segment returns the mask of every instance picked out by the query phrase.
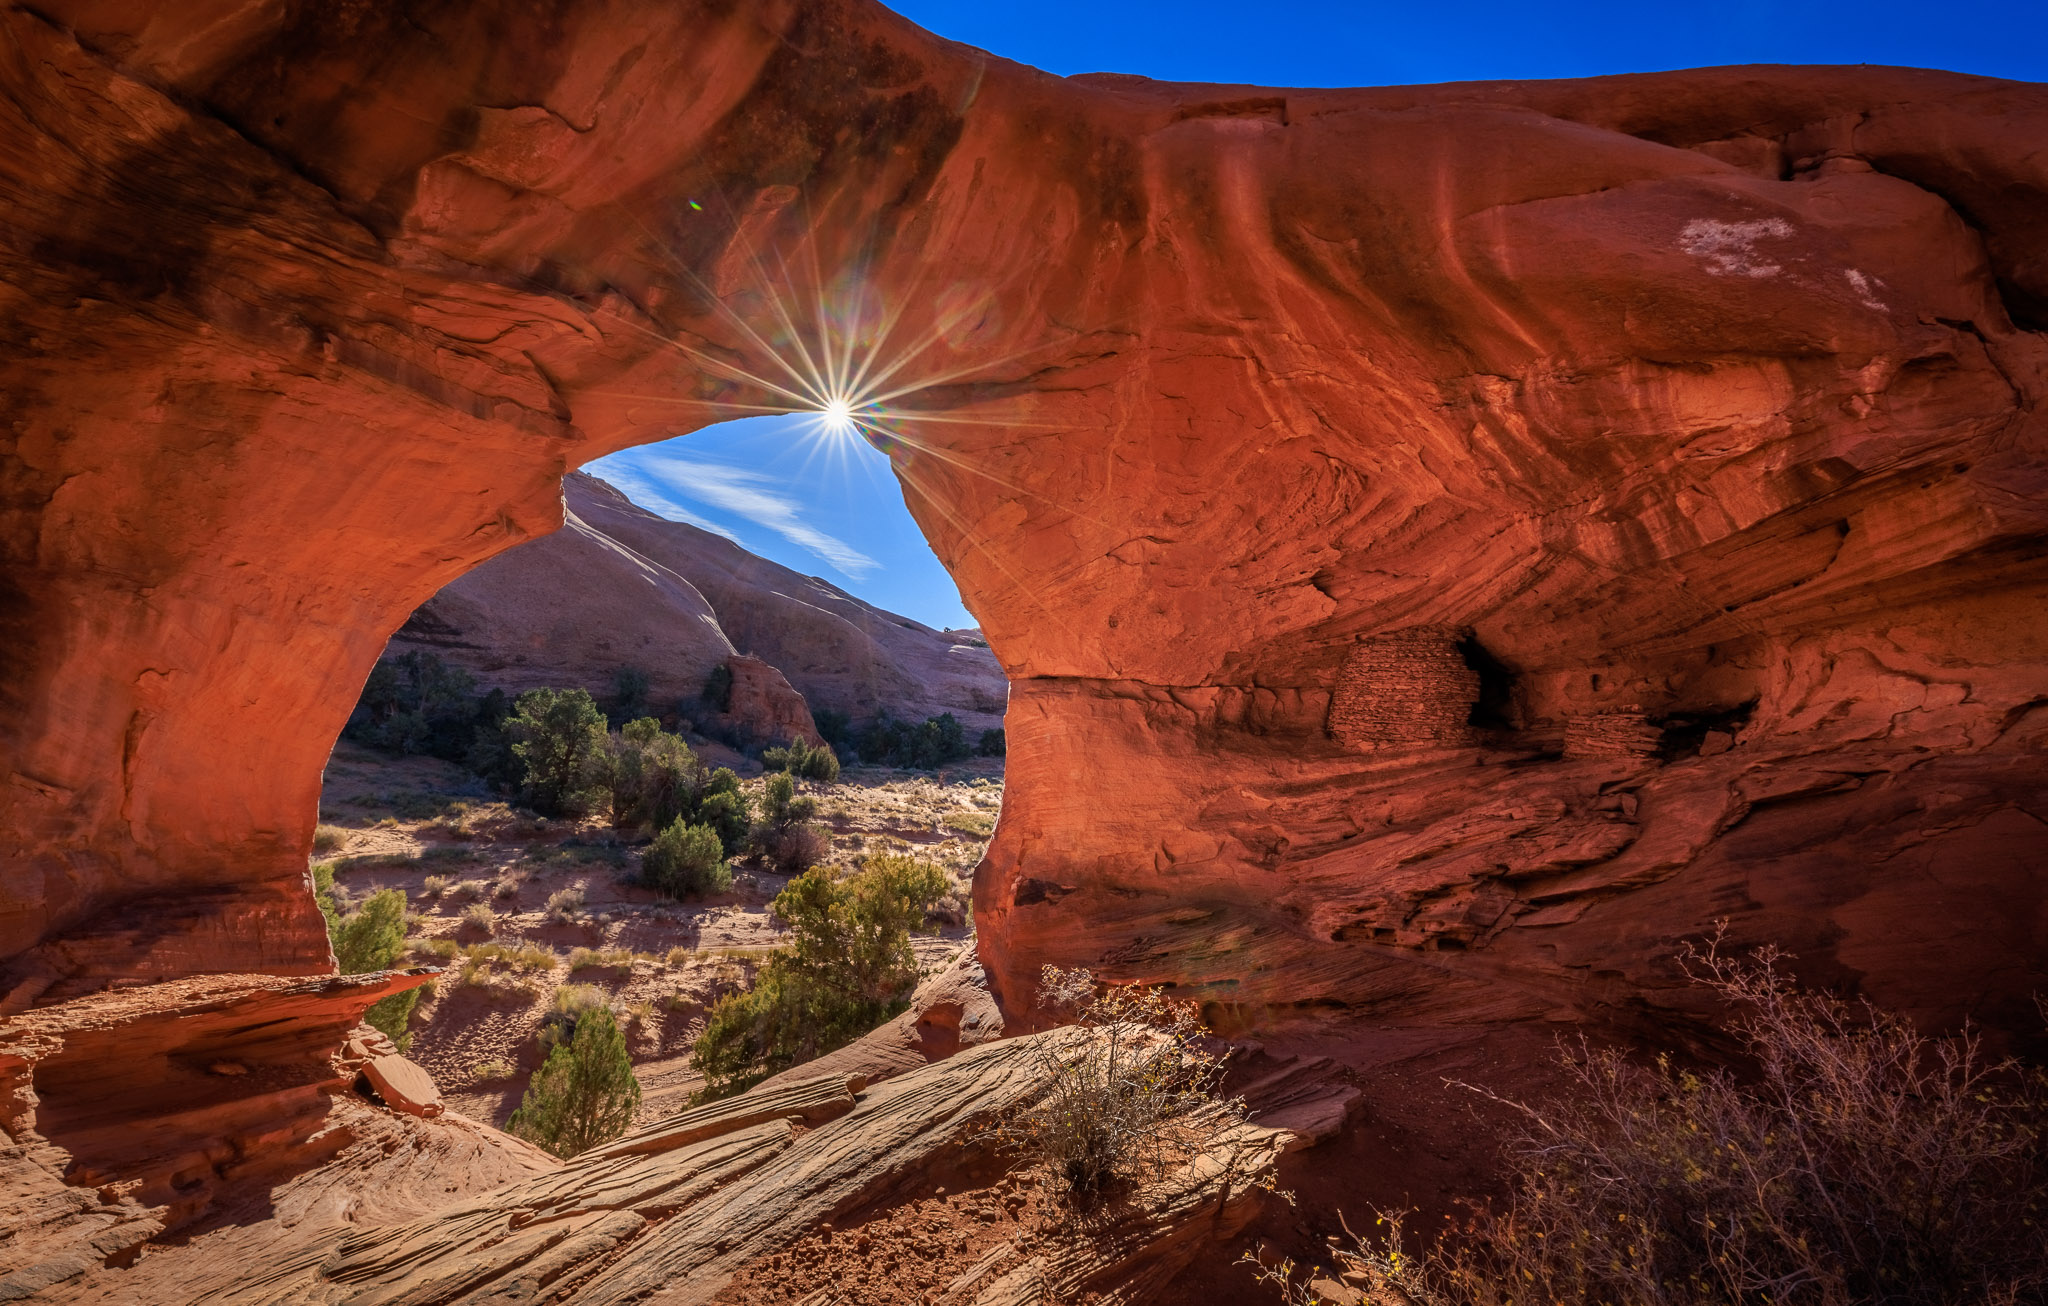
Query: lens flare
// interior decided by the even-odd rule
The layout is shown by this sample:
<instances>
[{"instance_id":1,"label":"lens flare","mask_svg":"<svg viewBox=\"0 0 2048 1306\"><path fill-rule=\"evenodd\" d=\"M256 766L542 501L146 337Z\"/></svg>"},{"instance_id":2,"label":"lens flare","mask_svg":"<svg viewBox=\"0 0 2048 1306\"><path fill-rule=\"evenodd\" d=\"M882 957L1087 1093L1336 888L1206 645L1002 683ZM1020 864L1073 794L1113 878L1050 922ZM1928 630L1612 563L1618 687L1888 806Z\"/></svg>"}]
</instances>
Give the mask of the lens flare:
<instances>
[{"instance_id":1,"label":"lens flare","mask_svg":"<svg viewBox=\"0 0 2048 1306\"><path fill-rule=\"evenodd\" d=\"M827 429L834 434L845 434L855 430L855 421L852 402L842 397L835 397L828 400L820 411Z\"/></svg>"}]
</instances>

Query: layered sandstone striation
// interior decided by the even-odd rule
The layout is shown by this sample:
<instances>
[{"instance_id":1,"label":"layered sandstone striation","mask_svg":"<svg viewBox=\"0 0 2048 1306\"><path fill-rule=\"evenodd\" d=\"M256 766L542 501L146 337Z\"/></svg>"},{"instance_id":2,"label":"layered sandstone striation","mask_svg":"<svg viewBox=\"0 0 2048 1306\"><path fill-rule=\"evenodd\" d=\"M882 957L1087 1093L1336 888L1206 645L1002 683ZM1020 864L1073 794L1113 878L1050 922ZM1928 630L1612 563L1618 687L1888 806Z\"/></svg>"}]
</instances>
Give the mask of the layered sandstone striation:
<instances>
[{"instance_id":1,"label":"layered sandstone striation","mask_svg":"<svg viewBox=\"0 0 2048 1306\"><path fill-rule=\"evenodd\" d=\"M1656 1029L1679 1017L1674 948L1721 917L1736 941L1777 939L1822 977L1932 1021L2026 1026L2048 953L2048 622L2048 257L2048 88L1906 69L1751 67L1567 82L1298 91L1048 76L930 37L863 0L786 0L742 6L567 0L546 10L474 0L411 11L55 1L0 10L0 382L11 424L0 471L0 741L0 948L16 1003L208 969L309 975L331 964L303 879L321 760L386 636L450 579L562 521L561 477L590 458L775 399L749 382L822 317L866 324L908 412L886 444L916 513L1012 680L1006 807L975 892L981 959L1011 1009L1048 960L1178 985L1246 1023L1309 1010L1344 1028L1496 1028L1556 1020ZM1370 701L1407 682L1346 662L1394 631L1470 631L1407 705ZM1621 747L1568 747L1572 722L1633 705L1643 718ZM1356 746L1338 694L1367 721L1431 720L1430 737Z\"/></svg>"},{"instance_id":2,"label":"layered sandstone striation","mask_svg":"<svg viewBox=\"0 0 2048 1306\"><path fill-rule=\"evenodd\" d=\"M509 693L537 687L583 687L603 699L623 667L647 674L649 707L662 712L707 710L701 696L715 668L726 666L734 671L734 691L718 723L768 742L817 738L808 709L828 708L862 720L884 712L912 720L950 711L976 730L999 726L1007 692L1003 672L988 649L871 606L825 582L770 562L711 532L647 512L602 480L578 472L564 479L564 529L508 550L451 582L413 613L390 641L389 653L419 649L440 656Z\"/></svg>"},{"instance_id":3,"label":"layered sandstone striation","mask_svg":"<svg viewBox=\"0 0 2048 1306\"><path fill-rule=\"evenodd\" d=\"M994 1155L990 1128L1001 1114L1045 1090L1048 1063L1039 1046L1045 1039L1078 1046L1081 1031L1057 1031L984 1046L869 1088L859 1076L811 1076L677 1114L569 1161L406 1221L344 1229L328 1224L232 1264L203 1264L174 1252L150 1258L139 1277L99 1276L95 1287L175 1282L247 1304L379 1302L394 1306L464 1300L541 1300L589 1304L654 1299L676 1303L711 1303L741 1269L773 1256L821 1227L858 1230L933 1186L985 1183L1008 1167ZM1214 1147L1120 1206L1116 1220L1093 1232L1011 1226L993 1232L1013 1240L1000 1274L957 1297L959 1304L1050 1303L1097 1290L1106 1302L1134 1302L1186 1264L1209 1237L1238 1230L1262 1207L1276 1160L1309 1140L1286 1129L1247 1123L1217 1137Z\"/></svg>"},{"instance_id":4,"label":"layered sandstone striation","mask_svg":"<svg viewBox=\"0 0 2048 1306\"><path fill-rule=\"evenodd\" d=\"M422 984L432 972L416 971L302 980L256 975L213 975L115 990L44 1007L0 1023L0 1212L0 1291L9 1301L74 1279L95 1267L131 1264L146 1241L212 1213L224 1195L246 1193L330 1159L355 1138L329 1118L367 1055L336 1054L367 1008L382 996Z\"/></svg>"}]
</instances>

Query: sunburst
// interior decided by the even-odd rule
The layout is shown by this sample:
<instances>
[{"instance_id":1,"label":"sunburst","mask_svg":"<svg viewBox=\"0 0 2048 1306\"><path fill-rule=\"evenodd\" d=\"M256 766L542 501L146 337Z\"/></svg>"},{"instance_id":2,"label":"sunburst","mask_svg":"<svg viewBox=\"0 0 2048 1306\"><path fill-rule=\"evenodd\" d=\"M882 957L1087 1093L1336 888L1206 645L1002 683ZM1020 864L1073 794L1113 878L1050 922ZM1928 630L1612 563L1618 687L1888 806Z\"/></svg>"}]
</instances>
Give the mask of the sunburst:
<instances>
[{"instance_id":1,"label":"sunburst","mask_svg":"<svg viewBox=\"0 0 2048 1306\"><path fill-rule=\"evenodd\" d=\"M973 348L994 307L993 296L958 286L933 287L917 277L879 304L861 259L835 279L821 272L815 235L798 241L810 264L808 277L795 278L780 251L772 256L779 275L771 277L755 254L748 252L753 293L720 294L667 252L667 245L649 232L650 242L731 331L725 346L697 347L633 314L614 309L620 324L679 354L703 373L751 390L760 401L745 403L675 394L605 392L611 397L713 412L714 422L750 416L807 415L815 450L843 457L856 437L888 456L898 477L956 530L962 543L985 558L1023 594L1041 604L1034 584L988 546L976 524L947 503L951 496L931 479L937 471L982 479L1058 512L1106 527L1110 524L1078 504L1057 502L997 471L1000 461L918 433L935 425L990 427L1006 431L1052 427L1019 414L996 414L978 402L973 413L910 405L941 390L1016 381L1015 364L1059 349L1072 340L1056 333L1027 348L1004 351ZM922 330L906 330L906 304L929 314ZM733 302L752 300L759 310L743 314ZM807 295L796 289L801 281L816 289Z\"/></svg>"}]
</instances>

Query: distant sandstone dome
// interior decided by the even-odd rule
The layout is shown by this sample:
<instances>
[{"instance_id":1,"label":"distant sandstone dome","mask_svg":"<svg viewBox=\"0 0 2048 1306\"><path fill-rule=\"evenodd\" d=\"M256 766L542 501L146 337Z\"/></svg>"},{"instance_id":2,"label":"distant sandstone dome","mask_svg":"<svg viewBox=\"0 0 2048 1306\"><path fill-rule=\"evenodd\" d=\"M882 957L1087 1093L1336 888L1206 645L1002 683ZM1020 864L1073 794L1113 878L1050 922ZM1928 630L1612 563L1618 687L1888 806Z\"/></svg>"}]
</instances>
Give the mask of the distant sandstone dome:
<instances>
[{"instance_id":1,"label":"distant sandstone dome","mask_svg":"<svg viewBox=\"0 0 2048 1306\"><path fill-rule=\"evenodd\" d=\"M454 580L416 611L391 640L387 653L426 650L511 693L537 687L583 687L602 697L622 666L648 673L650 706L661 712L698 698L715 667L731 664L737 677L729 715L764 741L816 735L811 712L827 708L860 720L885 712L913 720L950 711L972 732L1001 726L1008 691L1005 675L977 629L939 631L865 603L816 577L807 577L751 553L722 536L642 510L602 479L576 472L564 480L564 528L513 548Z\"/></svg>"}]
</instances>

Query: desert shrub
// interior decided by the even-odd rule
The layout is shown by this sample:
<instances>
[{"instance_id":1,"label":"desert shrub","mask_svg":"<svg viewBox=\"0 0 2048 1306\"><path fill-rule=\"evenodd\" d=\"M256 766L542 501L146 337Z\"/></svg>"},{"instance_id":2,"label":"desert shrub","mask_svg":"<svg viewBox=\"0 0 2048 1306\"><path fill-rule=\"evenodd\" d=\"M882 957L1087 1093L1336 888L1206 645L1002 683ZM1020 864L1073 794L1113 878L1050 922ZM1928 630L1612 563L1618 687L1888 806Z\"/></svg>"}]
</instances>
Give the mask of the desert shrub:
<instances>
[{"instance_id":1,"label":"desert shrub","mask_svg":"<svg viewBox=\"0 0 2048 1306\"><path fill-rule=\"evenodd\" d=\"M562 986L555 991L550 1010L543 1017L536 1034L536 1040L543 1054L550 1054L558 1045L572 1037L579 1022L592 1011L609 1008L609 999L603 990L594 985L571 983Z\"/></svg>"},{"instance_id":2,"label":"desert shrub","mask_svg":"<svg viewBox=\"0 0 2048 1306\"><path fill-rule=\"evenodd\" d=\"M497 914L487 903L475 902L464 908L461 914L461 920L463 928L479 931L487 937L494 933L497 923Z\"/></svg>"},{"instance_id":3,"label":"desert shrub","mask_svg":"<svg viewBox=\"0 0 2048 1306\"><path fill-rule=\"evenodd\" d=\"M757 848L765 864L778 875L798 876L818 865L830 850L830 837L817 826L805 824L763 831L757 837Z\"/></svg>"},{"instance_id":4,"label":"desert shrub","mask_svg":"<svg viewBox=\"0 0 2048 1306\"><path fill-rule=\"evenodd\" d=\"M794 779L788 772L770 775L764 789L761 821L751 834L751 846L773 870L782 875L800 875L818 863L829 849L829 841L824 832L810 823L817 813L818 805L814 798L796 793Z\"/></svg>"},{"instance_id":5,"label":"desert shrub","mask_svg":"<svg viewBox=\"0 0 2048 1306\"><path fill-rule=\"evenodd\" d=\"M1968 1306L2048 1301L2048 1074L1985 1058L1974 1036L1927 1039L1902 1018L1793 987L1771 950L1747 962L1695 952L1692 977L1736 1011L1732 1027L1757 1074L1682 1070L1666 1055L1649 1066L1582 1044L1563 1053L1573 1091L1546 1105L1516 1107L1522 1122L1505 1147L1510 1193L1504 1204L1475 1206L1464 1227L1411 1254L1402 1249L1398 1218L1388 1217L1343 1260L1374 1306L1505 1306L1526 1301L1578 1306L1618 1301L1633 1306ZM1283 1263L1263 1275L1283 1282L1294 1268Z\"/></svg>"},{"instance_id":6,"label":"desert shrub","mask_svg":"<svg viewBox=\"0 0 2048 1306\"><path fill-rule=\"evenodd\" d=\"M1207 1034L1194 1003L1173 1000L1157 989L1135 986L1110 987L1099 994L1091 972L1046 966L1041 973L1040 1002L1094 1035L1085 1039L1046 1040L1034 1046L1048 1090L1001 1121L998 1136L1046 1162L1063 1198L1076 1207L1088 1207L1116 1184L1154 1178L1203 1151L1220 1131L1244 1120L1243 1103L1219 1101L1215 1092L1223 1070L1221 1059L1206 1049Z\"/></svg>"},{"instance_id":7,"label":"desert shrub","mask_svg":"<svg viewBox=\"0 0 2048 1306\"><path fill-rule=\"evenodd\" d=\"M752 828L752 807L747 797L741 790L738 776L728 768L721 767L712 772L705 782L698 799L696 822L711 827L716 832L727 855L731 856L745 845Z\"/></svg>"},{"instance_id":8,"label":"desert shrub","mask_svg":"<svg viewBox=\"0 0 2048 1306\"><path fill-rule=\"evenodd\" d=\"M405 897L398 889L385 889L372 894L354 911L339 920L330 935L340 972L344 974L366 973L390 968L402 952L405 932Z\"/></svg>"},{"instance_id":9,"label":"desert shrub","mask_svg":"<svg viewBox=\"0 0 2048 1306\"><path fill-rule=\"evenodd\" d=\"M837 782L841 769L839 759L829 745L812 746L799 737L785 747L766 749L762 756L766 765L794 776L823 783Z\"/></svg>"},{"instance_id":10,"label":"desert shrub","mask_svg":"<svg viewBox=\"0 0 2048 1306\"><path fill-rule=\"evenodd\" d=\"M898 721L884 713L859 732L854 743L862 760L873 764L930 770L967 757L969 752L964 729L952 714L945 713L916 724Z\"/></svg>"},{"instance_id":11,"label":"desert shrub","mask_svg":"<svg viewBox=\"0 0 2048 1306\"><path fill-rule=\"evenodd\" d=\"M415 955L440 961L450 961L460 954L462 947L452 938L423 938L410 940L407 946L409 951Z\"/></svg>"},{"instance_id":12,"label":"desert shrub","mask_svg":"<svg viewBox=\"0 0 2048 1306\"><path fill-rule=\"evenodd\" d=\"M544 1065L530 1081L521 1104L507 1122L507 1130L560 1157L569 1158L623 1134L631 1124L641 1096L623 1034L609 1008L600 1005L581 1014L569 1035L553 1046Z\"/></svg>"},{"instance_id":13,"label":"desert shrub","mask_svg":"<svg viewBox=\"0 0 2048 1306\"><path fill-rule=\"evenodd\" d=\"M399 889L385 889L369 895L355 911L345 913L335 899L332 865L314 866L315 898L326 920L339 974L359 974L394 968L405 951L406 897ZM364 1020L403 1048L410 1042L406 1027L419 998L418 990L409 990L382 998L365 1012Z\"/></svg>"},{"instance_id":14,"label":"desert shrub","mask_svg":"<svg viewBox=\"0 0 2048 1306\"><path fill-rule=\"evenodd\" d=\"M703 702L722 714L730 709L731 696L734 678L730 666L721 661L708 675L700 696Z\"/></svg>"},{"instance_id":15,"label":"desert shrub","mask_svg":"<svg viewBox=\"0 0 2048 1306\"><path fill-rule=\"evenodd\" d=\"M471 1067L471 1079L476 1082L486 1082L510 1078L517 1070L510 1062L497 1058L480 1061Z\"/></svg>"},{"instance_id":16,"label":"desert shrub","mask_svg":"<svg viewBox=\"0 0 2048 1306\"><path fill-rule=\"evenodd\" d=\"M446 892L457 901L466 903L475 901L485 896L486 886L479 880L464 880L452 886Z\"/></svg>"},{"instance_id":17,"label":"desert shrub","mask_svg":"<svg viewBox=\"0 0 2048 1306\"><path fill-rule=\"evenodd\" d=\"M350 832L344 828L326 824L318 824L315 829L312 846L315 852L329 852L341 846L346 840Z\"/></svg>"},{"instance_id":18,"label":"desert shrub","mask_svg":"<svg viewBox=\"0 0 2048 1306\"><path fill-rule=\"evenodd\" d=\"M513 750L513 739L505 727L512 713L512 706L503 690L494 688L478 700L471 743L460 759L463 765L497 787L512 788L517 786L523 774L523 764Z\"/></svg>"},{"instance_id":19,"label":"desert shrub","mask_svg":"<svg viewBox=\"0 0 2048 1306\"><path fill-rule=\"evenodd\" d=\"M332 862L311 864L309 871L316 905L323 916L332 945L337 929L340 910L337 887L335 883L336 864Z\"/></svg>"},{"instance_id":20,"label":"desert shrub","mask_svg":"<svg viewBox=\"0 0 2048 1306\"><path fill-rule=\"evenodd\" d=\"M569 924L583 912L586 900L586 889L581 883L553 892L546 901L545 912L548 919L558 924Z\"/></svg>"},{"instance_id":21,"label":"desert shrub","mask_svg":"<svg viewBox=\"0 0 2048 1306\"><path fill-rule=\"evenodd\" d=\"M651 684L650 676L644 669L631 665L618 668L613 674L608 710L609 723L616 728L636 719L648 717L648 696Z\"/></svg>"},{"instance_id":22,"label":"desert shrub","mask_svg":"<svg viewBox=\"0 0 2048 1306\"><path fill-rule=\"evenodd\" d=\"M1001 757L1006 755L1006 731L1002 728L983 730L979 737L976 749L978 755L988 757Z\"/></svg>"},{"instance_id":23,"label":"desert shrub","mask_svg":"<svg viewBox=\"0 0 2048 1306\"><path fill-rule=\"evenodd\" d=\"M778 773L769 776L764 786L762 805L762 823L768 826L785 826L813 819L817 811L817 801L807 795L797 794L792 776L787 773Z\"/></svg>"},{"instance_id":24,"label":"desert shrub","mask_svg":"<svg viewBox=\"0 0 2048 1306\"><path fill-rule=\"evenodd\" d=\"M659 833L643 854L639 879L645 886L679 897L699 897L725 892L731 887L732 875L719 834L709 826L690 824L679 818Z\"/></svg>"},{"instance_id":25,"label":"desert shrub","mask_svg":"<svg viewBox=\"0 0 2048 1306\"><path fill-rule=\"evenodd\" d=\"M852 724L850 717L847 713L831 709L813 709L813 721L822 740L837 753L843 750L850 751L853 747Z\"/></svg>"},{"instance_id":26,"label":"desert shrub","mask_svg":"<svg viewBox=\"0 0 2048 1306\"><path fill-rule=\"evenodd\" d=\"M409 754L424 754L461 761L473 743L481 715L473 676L430 653L414 651L378 661L343 732L351 740L373 747Z\"/></svg>"},{"instance_id":27,"label":"desert shrub","mask_svg":"<svg viewBox=\"0 0 2048 1306\"><path fill-rule=\"evenodd\" d=\"M451 877L439 875L429 875L423 881L421 891L422 896L429 899L438 899L449 891L451 887Z\"/></svg>"},{"instance_id":28,"label":"desert shrub","mask_svg":"<svg viewBox=\"0 0 2048 1306\"><path fill-rule=\"evenodd\" d=\"M493 882L491 896L495 899L502 901L517 898L522 880L518 874L509 872L501 875Z\"/></svg>"},{"instance_id":29,"label":"desert shrub","mask_svg":"<svg viewBox=\"0 0 2048 1306\"><path fill-rule=\"evenodd\" d=\"M817 799L798 792L796 779L783 772L769 777L762 794L762 821L754 829L751 841L755 851L777 875L800 876L821 862L832 846L828 836L810 821L817 813Z\"/></svg>"},{"instance_id":30,"label":"desert shrub","mask_svg":"<svg viewBox=\"0 0 2048 1306\"><path fill-rule=\"evenodd\" d=\"M773 912L792 933L792 941L769 955L752 989L724 996L713 1009L692 1053L692 1065L706 1078L705 1099L738 1093L776 1072L841 1047L901 1010L920 975L910 943L910 931L922 928L927 907L949 889L946 877L935 866L900 856L875 857L860 873L841 879L824 868L813 869L785 887L774 901Z\"/></svg>"},{"instance_id":31,"label":"desert shrub","mask_svg":"<svg viewBox=\"0 0 2048 1306\"><path fill-rule=\"evenodd\" d=\"M655 719L646 716L626 723L617 735L610 736L607 768L613 826L624 831L644 827L659 831L681 818L695 815L699 792L707 782L704 767L680 737L663 731Z\"/></svg>"},{"instance_id":32,"label":"desert shrub","mask_svg":"<svg viewBox=\"0 0 2048 1306\"><path fill-rule=\"evenodd\" d=\"M588 811L606 793L603 774L608 744L605 719L586 690L533 689L520 694L505 726L513 752L524 765L519 787L523 801L546 816L578 815Z\"/></svg>"}]
</instances>

